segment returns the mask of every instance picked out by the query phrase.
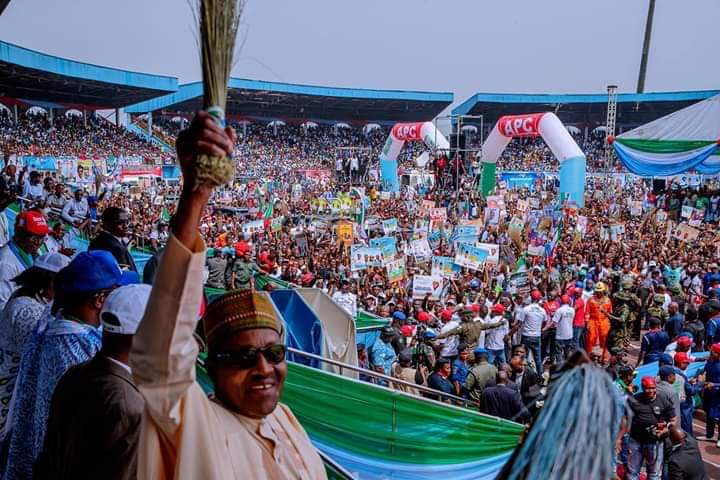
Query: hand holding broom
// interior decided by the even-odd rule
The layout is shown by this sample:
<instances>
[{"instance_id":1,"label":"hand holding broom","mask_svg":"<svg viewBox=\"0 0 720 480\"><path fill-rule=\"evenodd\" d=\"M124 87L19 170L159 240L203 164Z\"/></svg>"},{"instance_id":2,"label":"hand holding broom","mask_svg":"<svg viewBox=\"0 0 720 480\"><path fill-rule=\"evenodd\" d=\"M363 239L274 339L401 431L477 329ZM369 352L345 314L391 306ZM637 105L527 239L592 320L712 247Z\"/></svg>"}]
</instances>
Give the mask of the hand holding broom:
<instances>
[{"instance_id":1,"label":"hand holding broom","mask_svg":"<svg viewBox=\"0 0 720 480\"><path fill-rule=\"evenodd\" d=\"M204 108L207 113L207 118L215 121L221 131L225 126L225 113L228 83L232 66L236 39L240 21L246 0L192 0L197 2L195 13L199 24L201 59L202 63ZM213 188L228 182L234 177L234 169L232 161L232 148L225 152L199 152L195 166L193 190L202 187Z\"/></svg>"}]
</instances>

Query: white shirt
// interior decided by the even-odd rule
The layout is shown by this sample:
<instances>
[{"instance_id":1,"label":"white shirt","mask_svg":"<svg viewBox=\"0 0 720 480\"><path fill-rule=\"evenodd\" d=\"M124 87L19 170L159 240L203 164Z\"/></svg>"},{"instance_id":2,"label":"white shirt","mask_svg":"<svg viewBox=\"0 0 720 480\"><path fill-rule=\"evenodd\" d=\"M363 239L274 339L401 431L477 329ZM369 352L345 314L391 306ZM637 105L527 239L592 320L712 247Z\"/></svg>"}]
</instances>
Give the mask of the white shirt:
<instances>
[{"instance_id":1,"label":"white shirt","mask_svg":"<svg viewBox=\"0 0 720 480\"><path fill-rule=\"evenodd\" d=\"M356 301L356 295L350 292L344 293L342 291L338 291L333 294L332 299L354 318L356 317L357 310Z\"/></svg>"},{"instance_id":2,"label":"white shirt","mask_svg":"<svg viewBox=\"0 0 720 480\"><path fill-rule=\"evenodd\" d=\"M10 240L8 223L7 218L5 212L0 212L0 247L6 245Z\"/></svg>"},{"instance_id":3,"label":"white shirt","mask_svg":"<svg viewBox=\"0 0 720 480\"><path fill-rule=\"evenodd\" d=\"M573 322L575 314L574 308L567 304L563 304L560 308L558 308L553 316L553 321L556 325L556 340L569 340L573 338Z\"/></svg>"},{"instance_id":4,"label":"white shirt","mask_svg":"<svg viewBox=\"0 0 720 480\"><path fill-rule=\"evenodd\" d=\"M485 342L485 348L491 350L500 350L504 349L504 337L509 333L509 327L506 321L502 325L496 328L486 331ZM490 323L495 323L504 320L503 316L499 315L491 317Z\"/></svg>"},{"instance_id":5,"label":"white shirt","mask_svg":"<svg viewBox=\"0 0 720 480\"><path fill-rule=\"evenodd\" d=\"M351 170L358 170L359 168L359 163L357 158L356 157L352 157L350 161L350 164Z\"/></svg>"},{"instance_id":6,"label":"white shirt","mask_svg":"<svg viewBox=\"0 0 720 480\"><path fill-rule=\"evenodd\" d=\"M59 250L64 249L72 249L73 242L76 236L70 231L64 235L62 240L58 241L54 236L50 235L46 236L45 245L49 253L59 253Z\"/></svg>"},{"instance_id":7,"label":"white shirt","mask_svg":"<svg viewBox=\"0 0 720 480\"><path fill-rule=\"evenodd\" d=\"M82 198L79 202L74 198L73 198L67 202L63 208L62 213L62 218L66 221L70 223L80 220L84 220L87 216L89 211L89 207L86 199Z\"/></svg>"},{"instance_id":8,"label":"white shirt","mask_svg":"<svg viewBox=\"0 0 720 480\"><path fill-rule=\"evenodd\" d=\"M441 357L450 357L458 355L459 335L453 335L438 341L442 346L441 353ZM440 331L441 334L451 330L459 326L459 322L455 320L451 320L442 327Z\"/></svg>"},{"instance_id":9,"label":"white shirt","mask_svg":"<svg viewBox=\"0 0 720 480\"><path fill-rule=\"evenodd\" d=\"M0 312L12 294L17 287L12 280L26 269L24 265L17 258L8 245L4 245L0 250Z\"/></svg>"},{"instance_id":10,"label":"white shirt","mask_svg":"<svg viewBox=\"0 0 720 480\"><path fill-rule=\"evenodd\" d=\"M521 318L522 324L522 335L529 337L540 337L541 335L542 324L547 321L548 317L544 309L538 303L532 303L525 307Z\"/></svg>"}]
</instances>

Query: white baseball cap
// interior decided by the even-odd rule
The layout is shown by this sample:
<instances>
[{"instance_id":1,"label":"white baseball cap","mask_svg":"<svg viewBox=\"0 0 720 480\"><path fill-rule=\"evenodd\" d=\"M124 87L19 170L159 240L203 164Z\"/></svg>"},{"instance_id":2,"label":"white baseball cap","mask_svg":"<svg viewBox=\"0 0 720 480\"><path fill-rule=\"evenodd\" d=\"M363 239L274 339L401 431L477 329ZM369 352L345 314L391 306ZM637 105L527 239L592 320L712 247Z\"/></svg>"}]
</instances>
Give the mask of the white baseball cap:
<instances>
[{"instance_id":1,"label":"white baseball cap","mask_svg":"<svg viewBox=\"0 0 720 480\"><path fill-rule=\"evenodd\" d=\"M70 258L62 254L54 252L51 252L40 256L33 262L33 267L56 273L67 266L70 262Z\"/></svg>"},{"instance_id":2,"label":"white baseball cap","mask_svg":"<svg viewBox=\"0 0 720 480\"><path fill-rule=\"evenodd\" d=\"M144 284L132 284L117 288L110 293L105 301L102 309L100 315L102 326L105 331L116 334L129 335L134 335L143 316L147 305L151 290L151 286Z\"/></svg>"}]
</instances>

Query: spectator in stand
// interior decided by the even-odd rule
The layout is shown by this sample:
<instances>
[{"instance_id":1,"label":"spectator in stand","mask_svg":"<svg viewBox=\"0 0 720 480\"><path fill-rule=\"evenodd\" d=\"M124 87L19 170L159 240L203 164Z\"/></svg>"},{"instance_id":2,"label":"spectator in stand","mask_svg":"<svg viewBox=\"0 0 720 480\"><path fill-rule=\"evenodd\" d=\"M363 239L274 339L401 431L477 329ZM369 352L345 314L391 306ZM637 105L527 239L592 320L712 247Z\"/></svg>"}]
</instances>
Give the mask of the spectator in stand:
<instances>
[{"instance_id":1,"label":"spectator in stand","mask_svg":"<svg viewBox=\"0 0 720 480\"><path fill-rule=\"evenodd\" d=\"M65 203L61 216L63 220L73 225L77 228L82 228L87 222L89 210L88 202L82 190L79 189L75 191L72 199Z\"/></svg>"},{"instance_id":2,"label":"spectator in stand","mask_svg":"<svg viewBox=\"0 0 720 480\"><path fill-rule=\"evenodd\" d=\"M56 253L49 253L39 257L31 267L24 271L13 280L17 287L0 315L0 359L0 386L0 441L4 438L6 431L5 422L8 415L22 355L29 340L38 327L42 317L54 297L54 279L57 273L69 263L69 257Z\"/></svg>"},{"instance_id":3,"label":"spectator in stand","mask_svg":"<svg viewBox=\"0 0 720 480\"><path fill-rule=\"evenodd\" d=\"M4 307L16 287L13 279L32 266L49 230L48 224L42 213L32 210L21 212L16 218L14 235L12 240L0 248L0 308ZM0 215L5 215L1 211Z\"/></svg>"},{"instance_id":4,"label":"spectator in stand","mask_svg":"<svg viewBox=\"0 0 720 480\"><path fill-rule=\"evenodd\" d=\"M89 244L88 250L104 250L110 252L114 257L122 269L137 272L137 268L130 252L126 238L130 219L127 211L117 207L110 207L105 210L102 215L102 229L94 239Z\"/></svg>"}]
</instances>

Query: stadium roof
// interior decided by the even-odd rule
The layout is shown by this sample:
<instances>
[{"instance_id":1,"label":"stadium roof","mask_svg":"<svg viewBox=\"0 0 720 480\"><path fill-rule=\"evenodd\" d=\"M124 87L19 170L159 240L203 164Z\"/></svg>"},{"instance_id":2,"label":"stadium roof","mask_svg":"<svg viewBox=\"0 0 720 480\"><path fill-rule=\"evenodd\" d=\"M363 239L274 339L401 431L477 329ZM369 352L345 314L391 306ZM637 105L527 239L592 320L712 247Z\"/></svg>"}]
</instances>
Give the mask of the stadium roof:
<instances>
[{"instance_id":1,"label":"stadium roof","mask_svg":"<svg viewBox=\"0 0 720 480\"><path fill-rule=\"evenodd\" d=\"M359 123L371 122L386 123L398 121L413 121L430 120L454 101L453 93L362 89L314 86L231 78L229 82L227 113L228 118L236 120L246 119L296 121L310 120L320 123L340 122ZM202 81L180 86L177 92L133 105L124 110L129 113L160 112L164 114L189 113L202 109Z\"/></svg>"},{"instance_id":2,"label":"stadium roof","mask_svg":"<svg viewBox=\"0 0 720 480\"><path fill-rule=\"evenodd\" d=\"M47 108L74 108L97 109L122 107L134 103L176 91L178 85L177 78L133 72L79 62L46 54L0 41L0 102L7 104L20 103L43 106Z\"/></svg>"},{"instance_id":3,"label":"stadium roof","mask_svg":"<svg viewBox=\"0 0 720 480\"><path fill-rule=\"evenodd\" d=\"M548 111L554 111L565 124L597 126L605 124L608 98L608 94L519 94L497 93L477 93L452 110L452 115L483 115L484 125L492 126L501 115L518 114ZM619 93L617 100L617 126L629 127L643 124L699 101L718 94L720 91L663 92L635 94L631 93ZM473 123L473 120L463 120L463 123Z\"/></svg>"}]
</instances>

